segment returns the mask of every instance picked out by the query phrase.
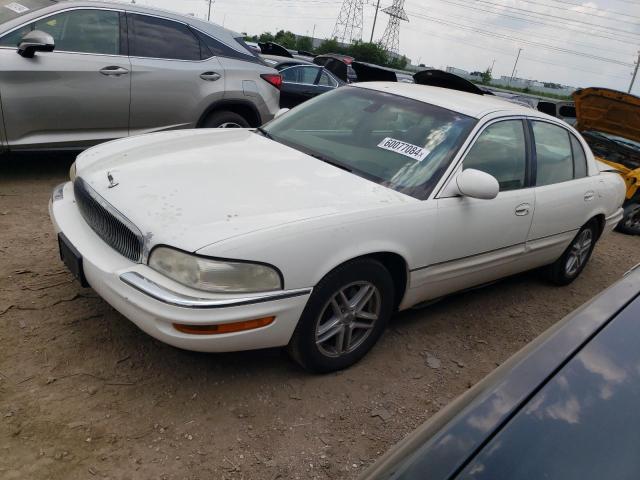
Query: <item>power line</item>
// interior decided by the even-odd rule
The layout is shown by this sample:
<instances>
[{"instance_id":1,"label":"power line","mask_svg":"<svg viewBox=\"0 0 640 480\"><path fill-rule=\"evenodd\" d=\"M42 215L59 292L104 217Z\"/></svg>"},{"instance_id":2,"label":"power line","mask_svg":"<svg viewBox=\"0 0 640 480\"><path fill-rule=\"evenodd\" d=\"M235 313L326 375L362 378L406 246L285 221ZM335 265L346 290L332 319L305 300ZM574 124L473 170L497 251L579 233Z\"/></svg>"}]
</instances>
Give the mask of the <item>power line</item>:
<instances>
[{"instance_id":1,"label":"power line","mask_svg":"<svg viewBox=\"0 0 640 480\"><path fill-rule=\"evenodd\" d=\"M529 14L539 15L550 18L562 20L568 22L599 28L626 34L640 36L640 32L637 32L610 27L594 23L581 21L559 16L516 7L512 7L507 5L486 0L473 0L474 2L479 3L486 4L490 6L508 9Z\"/></svg>"},{"instance_id":2,"label":"power line","mask_svg":"<svg viewBox=\"0 0 640 480\"><path fill-rule=\"evenodd\" d=\"M440 2L466 9L488 13L525 22L547 26L551 28L562 28L566 30L568 26L564 23L559 23L544 21L538 17L533 17L522 14L518 14L523 16L518 16L494 10L490 10L480 7L457 3L452 0L439 0ZM592 30L582 30L575 26L571 26L570 31L578 34L587 35L590 37L596 37L618 42L627 45L631 42L635 42L638 40L620 36L615 37L602 34L605 32L595 32Z\"/></svg>"},{"instance_id":3,"label":"power line","mask_svg":"<svg viewBox=\"0 0 640 480\"><path fill-rule=\"evenodd\" d=\"M615 53L621 55L635 55L635 52L628 52L617 50L613 50L610 48L585 43L572 40L572 45L582 46L591 49L606 51L608 53ZM491 24L490 26L494 31L507 30L518 33L522 33L522 29L513 28L502 25L501 24L500 29L496 29L495 25ZM474 24L470 26L477 26L478 24L477 18L472 18L460 16L456 16L456 20L465 20ZM542 40L551 40L561 42L565 42L565 39L554 38L547 35ZM449 14L446 12L430 10L429 13L440 13L445 15ZM541 39L540 35L528 35L527 38L534 38Z\"/></svg>"},{"instance_id":4,"label":"power line","mask_svg":"<svg viewBox=\"0 0 640 480\"><path fill-rule=\"evenodd\" d=\"M516 37L504 34L498 32L485 30L478 28L435 17L431 17L414 12L409 12L412 16L432 22L446 25L473 32L481 35L510 40L524 44L543 48L554 51L576 55L595 60L629 67L633 66L633 64L619 60L578 51L534 41L523 38Z\"/></svg>"},{"instance_id":5,"label":"power line","mask_svg":"<svg viewBox=\"0 0 640 480\"><path fill-rule=\"evenodd\" d=\"M520 1L533 4L537 6L543 6L552 8L563 11L569 12L573 14L591 15L595 12L599 12L607 14L633 18L640 20L640 16L608 10L603 10L589 4L588 3L584 4L574 3L563 0L551 0L561 4L574 6L575 7L584 8L589 10L592 12L586 12L564 7L562 8L556 5L552 5L547 3L542 3L536 0L520 0ZM632 24L637 26L638 22L629 21L614 19L606 19L602 17L598 17L605 20Z\"/></svg>"}]
</instances>

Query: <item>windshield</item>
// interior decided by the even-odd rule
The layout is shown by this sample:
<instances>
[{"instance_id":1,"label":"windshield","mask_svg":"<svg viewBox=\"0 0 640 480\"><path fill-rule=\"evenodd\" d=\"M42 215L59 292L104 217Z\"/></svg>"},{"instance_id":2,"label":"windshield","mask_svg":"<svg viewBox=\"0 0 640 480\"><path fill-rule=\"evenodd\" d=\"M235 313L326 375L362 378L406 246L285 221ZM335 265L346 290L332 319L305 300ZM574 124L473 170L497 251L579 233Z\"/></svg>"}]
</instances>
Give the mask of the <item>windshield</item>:
<instances>
[{"instance_id":1,"label":"windshield","mask_svg":"<svg viewBox=\"0 0 640 480\"><path fill-rule=\"evenodd\" d=\"M392 94L356 87L343 87L315 98L268 124L263 131L274 140L338 166L377 183L417 198L426 198L430 193L475 124L475 119L446 109Z\"/></svg>"},{"instance_id":2,"label":"windshield","mask_svg":"<svg viewBox=\"0 0 640 480\"><path fill-rule=\"evenodd\" d=\"M14 19L31 12L51 5L57 3L55 0L22 0L16 1L0 0L0 24L1 24Z\"/></svg>"}]
</instances>

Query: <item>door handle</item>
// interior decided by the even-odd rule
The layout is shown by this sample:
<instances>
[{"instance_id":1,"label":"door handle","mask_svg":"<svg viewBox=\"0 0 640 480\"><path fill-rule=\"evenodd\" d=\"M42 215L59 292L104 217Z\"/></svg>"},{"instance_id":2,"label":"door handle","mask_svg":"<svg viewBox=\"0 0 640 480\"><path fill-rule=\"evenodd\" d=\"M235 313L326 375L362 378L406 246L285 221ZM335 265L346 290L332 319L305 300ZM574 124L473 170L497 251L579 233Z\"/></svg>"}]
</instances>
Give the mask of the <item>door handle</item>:
<instances>
[{"instance_id":1,"label":"door handle","mask_svg":"<svg viewBox=\"0 0 640 480\"><path fill-rule=\"evenodd\" d=\"M117 76L124 75L129 73L129 70L125 68L117 66L107 66L98 71L100 72L100 73L107 76Z\"/></svg>"},{"instance_id":2,"label":"door handle","mask_svg":"<svg viewBox=\"0 0 640 480\"><path fill-rule=\"evenodd\" d=\"M525 204L518 205L515 210L515 215L518 216L525 216L529 214L530 212L530 208L531 208L529 204L525 203Z\"/></svg>"},{"instance_id":3,"label":"door handle","mask_svg":"<svg viewBox=\"0 0 640 480\"><path fill-rule=\"evenodd\" d=\"M595 192L593 191L587 191L584 196L584 200L587 202L592 201L595 197Z\"/></svg>"},{"instance_id":4,"label":"door handle","mask_svg":"<svg viewBox=\"0 0 640 480\"><path fill-rule=\"evenodd\" d=\"M216 81L220 79L221 75L215 72L205 72L200 75L200 78L207 81Z\"/></svg>"}]
</instances>

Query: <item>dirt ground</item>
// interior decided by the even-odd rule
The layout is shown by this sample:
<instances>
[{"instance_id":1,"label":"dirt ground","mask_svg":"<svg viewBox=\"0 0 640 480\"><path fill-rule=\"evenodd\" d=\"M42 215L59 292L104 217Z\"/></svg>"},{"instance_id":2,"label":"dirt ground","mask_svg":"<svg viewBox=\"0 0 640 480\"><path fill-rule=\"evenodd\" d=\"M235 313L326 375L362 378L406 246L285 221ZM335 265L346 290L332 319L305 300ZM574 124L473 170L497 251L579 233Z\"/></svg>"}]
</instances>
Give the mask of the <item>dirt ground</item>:
<instances>
[{"instance_id":1,"label":"dirt ground","mask_svg":"<svg viewBox=\"0 0 640 480\"><path fill-rule=\"evenodd\" d=\"M46 207L53 186L65 180L71 156L30 156L0 160L0 479L18 479L352 479L383 452L555 322L612 283L640 259L640 238L613 234L599 244L590 263L579 280L565 289L548 285L535 273L528 273L482 289L454 296L430 307L397 315L377 347L359 364L345 372L323 376L308 376L277 350L218 355L185 352L166 346L148 337L89 290L81 289L60 262Z\"/></svg>"}]
</instances>

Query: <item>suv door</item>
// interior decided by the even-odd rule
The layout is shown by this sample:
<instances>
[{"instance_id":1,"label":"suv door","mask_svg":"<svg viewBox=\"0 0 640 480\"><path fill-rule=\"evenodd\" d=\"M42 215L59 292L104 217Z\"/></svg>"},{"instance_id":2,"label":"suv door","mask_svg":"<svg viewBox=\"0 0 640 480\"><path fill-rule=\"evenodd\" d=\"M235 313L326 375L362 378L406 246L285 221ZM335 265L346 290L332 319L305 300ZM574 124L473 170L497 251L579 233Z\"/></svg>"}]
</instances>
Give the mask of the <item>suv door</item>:
<instances>
[{"instance_id":1,"label":"suv door","mask_svg":"<svg viewBox=\"0 0 640 480\"><path fill-rule=\"evenodd\" d=\"M536 208L530 233L528 237L528 246L534 250L539 250L543 260L549 263L557 259L581 227L591 218L594 201L596 197L595 180L587 175L587 165L585 152L579 140L567 129L553 123L535 120L530 122L534 140L536 172L535 188L536 200Z\"/></svg>"},{"instance_id":2,"label":"suv door","mask_svg":"<svg viewBox=\"0 0 640 480\"><path fill-rule=\"evenodd\" d=\"M132 134L161 129L195 127L200 115L208 105L223 98L225 90L225 77L223 67L207 46L201 43L196 34L187 24L176 21L143 14L127 13L129 32L132 73L131 119L130 123Z\"/></svg>"},{"instance_id":3,"label":"suv door","mask_svg":"<svg viewBox=\"0 0 640 480\"><path fill-rule=\"evenodd\" d=\"M115 10L91 8L78 8L49 15L15 29L0 38L0 90L8 145L13 148L84 147L103 141L128 135L130 88L130 66L126 51L126 33L123 14ZM39 52L31 59L16 54L16 47L24 35L33 30L40 30L51 34L55 42L55 50L51 52Z\"/></svg>"},{"instance_id":4,"label":"suv door","mask_svg":"<svg viewBox=\"0 0 640 480\"><path fill-rule=\"evenodd\" d=\"M500 191L496 199L484 200L460 196L441 195L438 201L437 243L435 247L435 265L424 270L425 286L430 298L494 280L524 269L522 256L525 250L525 243L531 224L535 200L534 189L530 187L530 150L526 125L524 119L506 119L493 122L484 128L463 158L462 169L473 168L493 175L499 181Z\"/></svg>"},{"instance_id":5,"label":"suv door","mask_svg":"<svg viewBox=\"0 0 640 480\"><path fill-rule=\"evenodd\" d=\"M318 86L318 82L323 71L322 67L307 65L298 65L286 68L280 71L283 78L283 83L281 88L280 101L281 108L292 108L321 93L328 89L323 86L322 88Z\"/></svg>"}]
</instances>

